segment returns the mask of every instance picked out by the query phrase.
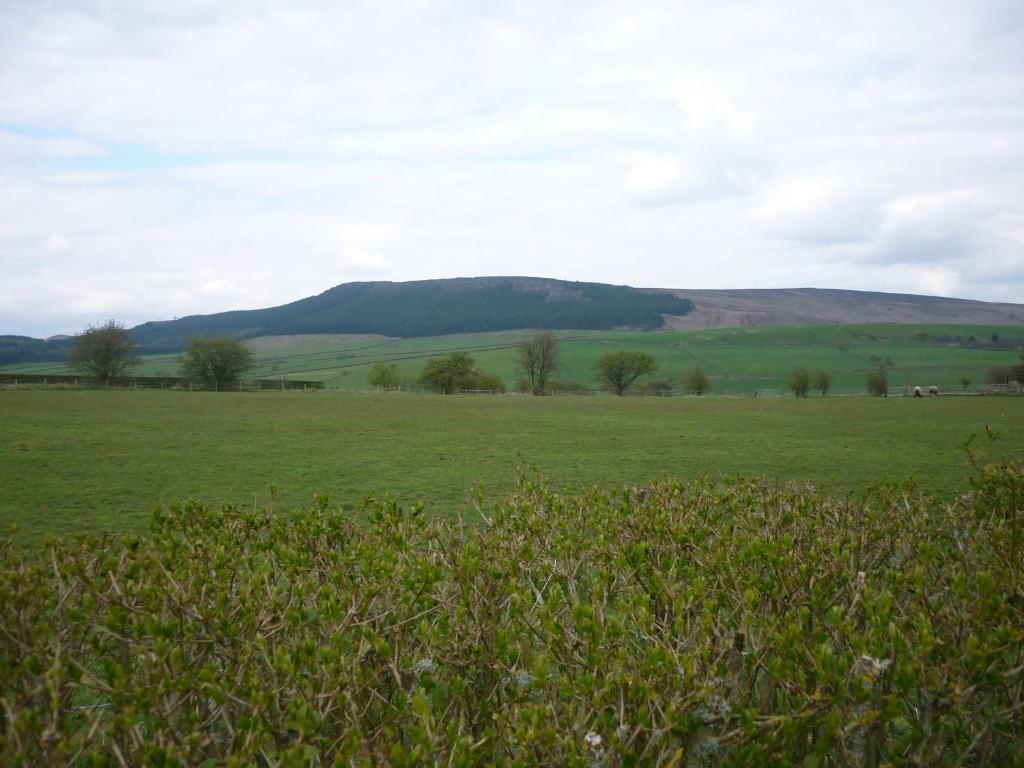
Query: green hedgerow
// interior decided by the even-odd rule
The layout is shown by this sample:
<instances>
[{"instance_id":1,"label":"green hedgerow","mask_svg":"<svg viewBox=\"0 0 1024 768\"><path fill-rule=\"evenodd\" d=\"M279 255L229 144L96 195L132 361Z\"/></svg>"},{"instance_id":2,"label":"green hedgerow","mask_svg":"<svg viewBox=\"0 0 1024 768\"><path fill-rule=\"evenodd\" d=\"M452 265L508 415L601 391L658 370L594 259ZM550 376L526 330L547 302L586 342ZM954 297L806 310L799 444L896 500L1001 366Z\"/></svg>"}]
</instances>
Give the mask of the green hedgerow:
<instances>
[{"instance_id":1,"label":"green hedgerow","mask_svg":"<svg viewBox=\"0 0 1024 768\"><path fill-rule=\"evenodd\" d=\"M968 495L944 505L901 485L877 489L858 503L758 480L683 484L666 480L647 487L558 493L531 476L478 527L429 518L420 506L403 509L386 498L366 498L363 525L320 495L313 509L289 515L189 503L155 513L148 538L88 538L53 545L43 559L0 544L0 763L110 765L702 765L999 766L1024 764L1024 586L1021 524L1024 465L1000 464L980 470Z\"/></svg>"}]
</instances>

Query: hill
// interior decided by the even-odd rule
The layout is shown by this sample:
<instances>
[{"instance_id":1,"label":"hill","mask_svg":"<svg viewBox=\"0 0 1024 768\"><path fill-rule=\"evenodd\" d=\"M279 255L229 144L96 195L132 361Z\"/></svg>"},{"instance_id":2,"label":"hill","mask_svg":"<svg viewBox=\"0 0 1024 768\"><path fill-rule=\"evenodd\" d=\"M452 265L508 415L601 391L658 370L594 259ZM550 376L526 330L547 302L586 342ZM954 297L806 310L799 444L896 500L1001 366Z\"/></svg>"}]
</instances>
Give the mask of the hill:
<instances>
[{"instance_id":1,"label":"hill","mask_svg":"<svg viewBox=\"0 0 1024 768\"><path fill-rule=\"evenodd\" d=\"M667 292L646 291L624 286L524 277L484 277L404 282L358 282L338 285L319 295L273 308L193 316L171 321L145 323L133 329L133 334L144 350L153 352L179 350L189 337L199 335L228 335L246 338L273 335L320 334L373 334L409 338L530 328L605 330L620 328L652 330L663 326L665 315L684 316L694 308L692 302Z\"/></svg>"},{"instance_id":2,"label":"hill","mask_svg":"<svg viewBox=\"0 0 1024 768\"><path fill-rule=\"evenodd\" d=\"M403 282L363 282L340 284L318 295L276 307L191 316L169 321L146 322L131 331L144 354L179 352L191 336L228 335L246 339L276 336L281 347L283 337L346 335L417 339L458 334L476 334L539 328L560 331L660 330L665 331L747 327L888 324L1024 327L1024 305L914 295L812 288L716 290L643 288L526 277L481 277ZM71 341L69 337L52 337L48 341L17 336L0 336L0 365L61 362Z\"/></svg>"},{"instance_id":3,"label":"hill","mask_svg":"<svg viewBox=\"0 0 1024 768\"><path fill-rule=\"evenodd\" d=\"M797 288L790 289L689 290L675 289L668 292L694 303L695 309L683 316L666 318L666 328L679 330L723 327L806 326L810 325L883 323L971 325L1024 325L1024 304L996 303L931 296L830 289Z\"/></svg>"}]
</instances>

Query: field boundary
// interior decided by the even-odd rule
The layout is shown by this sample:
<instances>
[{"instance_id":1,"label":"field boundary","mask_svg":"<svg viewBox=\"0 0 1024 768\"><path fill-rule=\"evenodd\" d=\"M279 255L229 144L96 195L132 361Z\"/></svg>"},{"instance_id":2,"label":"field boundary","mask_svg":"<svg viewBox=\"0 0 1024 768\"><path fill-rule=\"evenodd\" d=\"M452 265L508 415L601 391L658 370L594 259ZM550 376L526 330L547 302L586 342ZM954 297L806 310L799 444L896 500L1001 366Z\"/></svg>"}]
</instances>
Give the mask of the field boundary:
<instances>
[{"instance_id":1,"label":"field boundary","mask_svg":"<svg viewBox=\"0 0 1024 768\"><path fill-rule=\"evenodd\" d=\"M275 391L297 390L306 391L325 389L322 381L288 379L283 377L279 379L246 379L211 383L179 377L119 377L105 380L96 378L70 375L16 374L0 374L0 386L19 388L25 386L51 386L59 388L88 389L146 389L196 391Z\"/></svg>"}]
</instances>

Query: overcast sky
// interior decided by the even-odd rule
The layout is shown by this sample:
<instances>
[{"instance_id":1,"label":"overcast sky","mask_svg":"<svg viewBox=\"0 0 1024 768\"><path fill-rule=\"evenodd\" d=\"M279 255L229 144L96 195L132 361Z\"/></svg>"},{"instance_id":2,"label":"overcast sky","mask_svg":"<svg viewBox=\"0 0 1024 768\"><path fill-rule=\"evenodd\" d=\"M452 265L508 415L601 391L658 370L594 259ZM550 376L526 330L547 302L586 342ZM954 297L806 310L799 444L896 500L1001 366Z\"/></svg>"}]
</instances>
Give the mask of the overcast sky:
<instances>
[{"instance_id":1,"label":"overcast sky","mask_svg":"<svg viewBox=\"0 0 1024 768\"><path fill-rule=\"evenodd\" d=\"M128 322L286 303L343 282L510 274L676 288L834 287L1024 302L1024 1L854 2L531 2L342 1L266 2L0 0L0 333L56 334L113 318Z\"/></svg>"}]
</instances>

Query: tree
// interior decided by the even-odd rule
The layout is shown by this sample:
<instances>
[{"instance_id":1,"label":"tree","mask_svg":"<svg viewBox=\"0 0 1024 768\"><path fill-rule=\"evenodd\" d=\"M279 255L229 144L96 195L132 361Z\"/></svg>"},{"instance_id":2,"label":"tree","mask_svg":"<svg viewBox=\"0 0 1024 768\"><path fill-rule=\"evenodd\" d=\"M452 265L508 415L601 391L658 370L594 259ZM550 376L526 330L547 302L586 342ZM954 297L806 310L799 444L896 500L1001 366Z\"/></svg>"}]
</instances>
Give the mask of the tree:
<instances>
[{"instance_id":1,"label":"tree","mask_svg":"<svg viewBox=\"0 0 1024 768\"><path fill-rule=\"evenodd\" d=\"M970 386L971 382L970 378L966 377L961 377L960 380L961 385L964 390L968 390L969 386Z\"/></svg>"},{"instance_id":2,"label":"tree","mask_svg":"<svg viewBox=\"0 0 1024 768\"><path fill-rule=\"evenodd\" d=\"M130 331L122 324L114 320L110 320L99 326L90 326L75 338L66 358L67 363L70 368L85 375L103 380L108 380L118 377L128 368L139 364L141 360L136 354Z\"/></svg>"},{"instance_id":3,"label":"tree","mask_svg":"<svg viewBox=\"0 0 1024 768\"><path fill-rule=\"evenodd\" d=\"M545 393L549 379L557 370L559 365L558 356L558 343L553 333L549 332L541 332L533 335L519 344L517 348L518 354L518 364L528 382L531 393L535 395L541 395Z\"/></svg>"},{"instance_id":4,"label":"tree","mask_svg":"<svg viewBox=\"0 0 1024 768\"><path fill-rule=\"evenodd\" d=\"M893 366L892 360L887 357L879 361L877 369L869 373L866 378L866 382L869 393L874 396L883 397L887 397L888 391L888 369Z\"/></svg>"},{"instance_id":5,"label":"tree","mask_svg":"<svg viewBox=\"0 0 1024 768\"><path fill-rule=\"evenodd\" d=\"M686 376L684 382L686 390L699 396L711 391L712 385L709 378L698 365Z\"/></svg>"},{"instance_id":6,"label":"tree","mask_svg":"<svg viewBox=\"0 0 1024 768\"><path fill-rule=\"evenodd\" d=\"M806 368L800 368L792 372L788 385L796 397L801 398L805 398L810 390L811 378L811 372Z\"/></svg>"},{"instance_id":7,"label":"tree","mask_svg":"<svg viewBox=\"0 0 1024 768\"><path fill-rule=\"evenodd\" d=\"M236 381L255 364L253 352L239 340L229 337L190 338L181 364L183 375L189 378L197 379L209 384L218 385L222 383Z\"/></svg>"},{"instance_id":8,"label":"tree","mask_svg":"<svg viewBox=\"0 0 1024 768\"><path fill-rule=\"evenodd\" d=\"M620 350L607 353L600 358L596 366L599 380L603 383L617 395L622 396L634 381L641 375L652 373L657 370L657 364L653 356L646 353L627 350Z\"/></svg>"},{"instance_id":9,"label":"tree","mask_svg":"<svg viewBox=\"0 0 1024 768\"><path fill-rule=\"evenodd\" d=\"M815 376L815 388L819 390L822 396L826 396L831 386L832 378L831 372L825 369L820 369Z\"/></svg>"},{"instance_id":10,"label":"tree","mask_svg":"<svg viewBox=\"0 0 1024 768\"><path fill-rule=\"evenodd\" d=\"M420 381L426 388L441 394L451 394L464 387L472 375L474 359L465 352L454 352L447 356L429 360L425 366L420 376Z\"/></svg>"},{"instance_id":11,"label":"tree","mask_svg":"<svg viewBox=\"0 0 1024 768\"><path fill-rule=\"evenodd\" d=\"M375 362L371 368L368 377L369 385L386 389L393 388L399 386L399 377L395 367L384 362Z\"/></svg>"}]
</instances>

